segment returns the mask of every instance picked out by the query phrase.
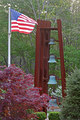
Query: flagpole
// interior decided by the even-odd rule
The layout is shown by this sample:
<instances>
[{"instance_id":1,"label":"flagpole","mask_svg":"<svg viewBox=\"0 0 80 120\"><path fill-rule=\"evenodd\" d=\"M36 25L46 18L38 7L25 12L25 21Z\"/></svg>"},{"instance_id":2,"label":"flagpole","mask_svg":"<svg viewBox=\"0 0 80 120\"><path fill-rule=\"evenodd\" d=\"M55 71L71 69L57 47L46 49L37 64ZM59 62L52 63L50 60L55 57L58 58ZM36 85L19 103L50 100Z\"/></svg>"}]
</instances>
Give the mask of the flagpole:
<instances>
[{"instance_id":1,"label":"flagpole","mask_svg":"<svg viewBox=\"0 0 80 120\"><path fill-rule=\"evenodd\" d=\"M10 4L8 4L8 11L9 9L8 17L8 68L11 64L11 28L10 15Z\"/></svg>"}]
</instances>

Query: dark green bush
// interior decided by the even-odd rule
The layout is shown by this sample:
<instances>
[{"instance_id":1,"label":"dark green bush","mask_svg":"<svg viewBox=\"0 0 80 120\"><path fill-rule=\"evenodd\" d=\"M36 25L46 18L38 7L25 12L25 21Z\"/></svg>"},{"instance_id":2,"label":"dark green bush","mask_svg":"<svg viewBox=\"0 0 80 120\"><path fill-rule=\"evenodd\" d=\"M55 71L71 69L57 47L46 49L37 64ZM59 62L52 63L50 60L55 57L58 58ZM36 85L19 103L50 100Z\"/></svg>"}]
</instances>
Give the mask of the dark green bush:
<instances>
[{"instance_id":1,"label":"dark green bush","mask_svg":"<svg viewBox=\"0 0 80 120\"><path fill-rule=\"evenodd\" d=\"M36 112L36 114L38 118L38 120L45 120L46 118L46 113L44 112Z\"/></svg>"},{"instance_id":2,"label":"dark green bush","mask_svg":"<svg viewBox=\"0 0 80 120\"><path fill-rule=\"evenodd\" d=\"M61 112L61 120L80 120L80 69L78 69L76 68L73 73L70 74L72 75L68 75L68 77L66 79L66 94L67 94L63 102L62 101L62 106L63 106L65 107L62 107Z\"/></svg>"},{"instance_id":3,"label":"dark green bush","mask_svg":"<svg viewBox=\"0 0 80 120\"><path fill-rule=\"evenodd\" d=\"M48 117L49 119L50 120L60 120L59 116L59 112L50 112Z\"/></svg>"}]
</instances>

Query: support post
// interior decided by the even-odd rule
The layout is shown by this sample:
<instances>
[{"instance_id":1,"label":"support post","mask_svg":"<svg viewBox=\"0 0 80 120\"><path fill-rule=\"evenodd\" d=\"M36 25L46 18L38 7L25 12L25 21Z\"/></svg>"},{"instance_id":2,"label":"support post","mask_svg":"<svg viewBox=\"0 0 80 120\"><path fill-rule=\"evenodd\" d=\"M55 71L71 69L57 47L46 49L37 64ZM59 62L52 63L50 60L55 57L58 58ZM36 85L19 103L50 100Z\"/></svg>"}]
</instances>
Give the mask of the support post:
<instances>
[{"instance_id":1,"label":"support post","mask_svg":"<svg viewBox=\"0 0 80 120\"><path fill-rule=\"evenodd\" d=\"M8 19L8 68L11 64L11 29L10 16L10 4L7 6L9 6Z\"/></svg>"},{"instance_id":2,"label":"support post","mask_svg":"<svg viewBox=\"0 0 80 120\"><path fill-rule=\"evenodd\" d=\"M64 59L63 48L62 34L62 29L61 20L59 19L57 20L58 30L58 35L59 45L60 57L61 69L61 73L62 87L62 96L65 97L66 96L65 92L66 86L65 73Z\"/></svg>"}]
</instances>

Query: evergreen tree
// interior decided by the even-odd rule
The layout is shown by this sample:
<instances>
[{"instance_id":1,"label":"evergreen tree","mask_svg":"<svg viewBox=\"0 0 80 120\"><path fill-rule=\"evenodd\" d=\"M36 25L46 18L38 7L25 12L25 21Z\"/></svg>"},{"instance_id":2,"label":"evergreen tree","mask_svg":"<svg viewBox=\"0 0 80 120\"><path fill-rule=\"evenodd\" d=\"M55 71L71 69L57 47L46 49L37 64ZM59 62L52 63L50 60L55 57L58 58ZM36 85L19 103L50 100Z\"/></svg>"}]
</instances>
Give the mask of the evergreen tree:
<instances>
[{"instance_id":1,"label":"evergreen tree","mask_svg":"<svg viewBox=\"0 0 80 120\"><path fill-rule=\"evenodd\" d=\"M71 76L70 74L66 80L67 84L66 85L66 92L67 94L65 99L63 103L62 104L63 108L62 106L61 115L61 120L80 120L80 69L75 69L73 73L71 73Z\"/></svg>"}]
</instances>

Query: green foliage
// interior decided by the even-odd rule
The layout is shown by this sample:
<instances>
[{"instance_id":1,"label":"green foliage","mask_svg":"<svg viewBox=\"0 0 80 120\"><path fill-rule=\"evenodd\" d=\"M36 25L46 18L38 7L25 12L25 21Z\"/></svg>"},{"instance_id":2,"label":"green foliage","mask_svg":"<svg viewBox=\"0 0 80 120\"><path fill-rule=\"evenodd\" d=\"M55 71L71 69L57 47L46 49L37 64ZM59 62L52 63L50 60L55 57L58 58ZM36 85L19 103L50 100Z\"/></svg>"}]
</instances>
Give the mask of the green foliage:
<instances>
[{"instance_id":1,"label":"green foliage","mask_svg":"<svg viewBox=\"0 0 80 120\"><path fill-rule=\"evenodd\" d=\"M66 85L66 91L67 95L63 103L62 102L62 106L63 106L65 107L62 107L61 114L61 120L79 120L80 118L80 69L78 69L76 68L73 73L70 73L72 74L68 76L66 80L67 84Z\"/></svg>"},{"instance_id":2,"label":"green foliage","mask_svg":"<svg viewBox=\"0 0 80 120\"><path fill-rule=\"evenodd\" d=\"M46 113L44 112L36 112L36 114L38 118L38 120L45 120L46 118Z\"/></svg>"},{"instance_id":3,"label":"green foliage","mask_svg":"<svg viewBox=\"0 0 80 120\"><path fill-rule=\"evenodd\" d=\"M33 109L28 109L26 110L27 114L31 114L35 112L34 111Z\"/></svg>"},{"instance_id":4,"label":"green foliage","mask_svg":"<svg viewBox=\"0 0 80 120\"><path fill-rule=\"evenodd\" d=\"M0 88L1 93L6 93L6 91Z\"/></svg>"},{"instance_id":5,"label":"green foliage","mask_svg":"<svg viewBox=\"0 0 80 120\"><path fill-rule=\"evenodd\" d=\"M59 116L59 112L50 112L48 118L49 116L49 120L60 120Z\"/></svg>"},{"instance_id":6,"label":"green foliage","mask_svg":"<svg viewBox=\"0 0 80 120\"><path fill-rule=\"evenodd\" d=\"M71 70L72 72L75 67L76 66L78 68L80 68L80 49L76 49L76 47L72 46L65 46L64 51L64 55L65 65L66 73L69 73L70 74Z\"/></svg>"}]
</instances>

